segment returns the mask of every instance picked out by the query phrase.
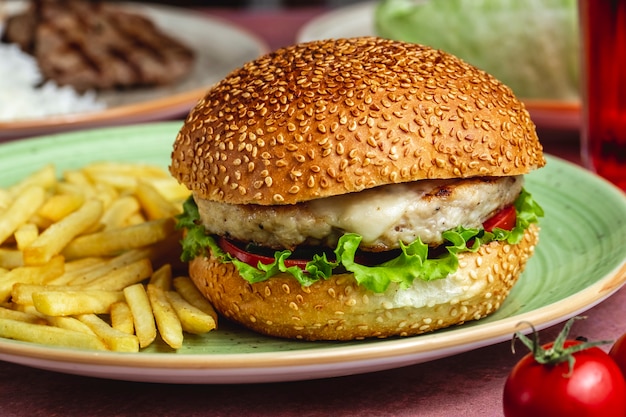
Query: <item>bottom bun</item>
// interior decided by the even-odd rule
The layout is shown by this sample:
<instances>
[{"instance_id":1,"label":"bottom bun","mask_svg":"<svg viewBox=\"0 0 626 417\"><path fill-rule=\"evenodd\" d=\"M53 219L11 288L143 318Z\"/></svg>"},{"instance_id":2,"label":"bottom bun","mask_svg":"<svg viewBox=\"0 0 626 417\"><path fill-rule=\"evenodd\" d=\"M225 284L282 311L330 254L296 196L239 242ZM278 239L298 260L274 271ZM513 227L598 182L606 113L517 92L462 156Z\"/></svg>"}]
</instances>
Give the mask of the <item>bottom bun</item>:
<instances>
[{"instance_id":1,"label":"bottom bun","mask_svg":"<svg viewBox=\"0 0 626 417\"><path fill-rule=\"evenodd\" d=\"M223 316L259 333L279 337L312 340L351 340L364 338L415 335L482 318L496 311L508 295L533 252L538 239L538 227L532 224L519 244L511 245L504 242L492 242L483 246L475 253L467 252L459 255L459 269L445 279L430 281L416 280L409 289L401 289L393 285L383 294L375 293L357 285L352 274L340 274L304 287L289 275L281 274L262 282L252 284L241 278L232 263L223 263L212 257L195 258L190 264L190 276L198 288Z\"/></svg>"}]
</instances>

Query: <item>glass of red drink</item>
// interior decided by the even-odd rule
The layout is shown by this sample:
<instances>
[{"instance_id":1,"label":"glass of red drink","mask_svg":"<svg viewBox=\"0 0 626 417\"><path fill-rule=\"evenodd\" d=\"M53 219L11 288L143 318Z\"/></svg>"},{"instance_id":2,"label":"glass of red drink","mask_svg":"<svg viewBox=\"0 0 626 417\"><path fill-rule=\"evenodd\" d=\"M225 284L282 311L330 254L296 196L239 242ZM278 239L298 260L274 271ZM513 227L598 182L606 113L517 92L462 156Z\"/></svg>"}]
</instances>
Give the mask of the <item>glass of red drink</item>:
<instances>
[{"instance_id":1,"label":"glass of red drink","mask_svg":"<svg viewBox=\"0 0 626 417\"><path fill-rule=\"evenodd\" d=\"M582 59L583 86L582 141L582 154L583 162L586 166L626 191L626 0L579 0L579 15L583 50Z\"/></svg>"}]
</instances>

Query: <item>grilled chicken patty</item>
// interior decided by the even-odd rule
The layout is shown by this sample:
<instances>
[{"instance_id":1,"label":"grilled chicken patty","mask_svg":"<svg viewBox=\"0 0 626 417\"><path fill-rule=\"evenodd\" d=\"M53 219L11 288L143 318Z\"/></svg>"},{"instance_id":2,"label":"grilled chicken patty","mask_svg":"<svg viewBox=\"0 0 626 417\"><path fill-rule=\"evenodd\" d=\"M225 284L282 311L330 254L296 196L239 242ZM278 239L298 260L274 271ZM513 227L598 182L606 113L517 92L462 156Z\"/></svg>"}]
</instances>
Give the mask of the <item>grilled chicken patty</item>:
<instances>
[{"instance_id":1,"label":"grilled chicken patty","mask_svg":"<svg viewBox=\"0 0 626 417\"><path fill-rule=\"evenodd\" d=\"M276 249L285 248L292 249L300 245L323 245L335 248L338 239L345 233L357 233L364 237L359 248L364 250L383 251L398 248L400 240L407 245L418 238L433 247L443 243L442 233L460 225L470 228L477 228L498 210L514 202L521 191L523 183L522 176L446 180L427 180L382 186L363 191L284 206L236 205L196 199L204 226L209 234L215 234Z\"/></svg>"}]
</instances>

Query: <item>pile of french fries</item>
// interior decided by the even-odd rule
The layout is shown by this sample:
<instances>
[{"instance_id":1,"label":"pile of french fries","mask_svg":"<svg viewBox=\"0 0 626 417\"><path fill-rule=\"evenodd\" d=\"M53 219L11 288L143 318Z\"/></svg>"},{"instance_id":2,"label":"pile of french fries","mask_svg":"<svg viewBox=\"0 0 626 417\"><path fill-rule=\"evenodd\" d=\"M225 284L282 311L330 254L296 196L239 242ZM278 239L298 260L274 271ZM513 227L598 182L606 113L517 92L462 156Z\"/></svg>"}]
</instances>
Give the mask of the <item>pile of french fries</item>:
<instances>
[{"instance_id":1,"label":"pile of french fries","mask_svg":"<svg viewBox=\"0 0 626 417\"><path fill-rule=\"evenodd\" d=\"M136 163L97 162L81 168L58 173L53 165L45 166L12 186L0 190L0 337L48 345L89 349L136 352L150 345L159 337L173 349L181 348L185 333L202 334L217 328L217 316L212 307L193 285L179 261L181 234L175 227L175 215L182 211L182 204L190 192L178 183L162 168Z\"/></svg>"}]
</instances>

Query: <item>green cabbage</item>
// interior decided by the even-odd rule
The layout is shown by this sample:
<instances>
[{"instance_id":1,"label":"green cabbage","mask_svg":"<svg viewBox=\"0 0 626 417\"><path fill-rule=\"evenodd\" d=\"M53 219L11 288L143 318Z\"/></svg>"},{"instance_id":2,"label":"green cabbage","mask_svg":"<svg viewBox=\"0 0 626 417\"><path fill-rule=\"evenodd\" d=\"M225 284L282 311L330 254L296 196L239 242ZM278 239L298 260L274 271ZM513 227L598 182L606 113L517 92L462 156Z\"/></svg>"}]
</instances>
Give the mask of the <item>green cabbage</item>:
<instances>
[{"instance_id":1,"label":"green cabbage","mask_svg":"<svg viewBox=\"0 0 626 417\"><path fill-rule=\"evenodd\" d=\"M403 288L408 288L416 278L427 281L444 278L458 269L458 253L477 250L481 245L496 240L514 244L519 243L526 228L543 216L543 210L524 189L515 202L517 217L516 226L510 231L496 229L489 233L483 229L471 229L459 227L444 232L446 253L437 257L429 258L429 247L418 239L408 245L401 244L400 254L395 258L376 266L365 266L354 261L362 236L350 232L341 237L334 252L336 257L336 261L329 261L325 255L316 255L308 262L304 271L296 266L287 267L284 262L292 253L287 250L275 252L273 263L252 266L233 257L221 249L212 236L206 234L204 228L201 224L198 209L192 197L183 204L184 212L178 216L177 227L187 230L181 243L183 250L181 259L186 262L198 256L205 256L208 250L223 262L233 262L242 277L252 283L264 281L281 272L289 273L303 285L308 286L321 279L327 279L331 277L335 268L342 267L353 274L356 281L361 285L374 292L383 293L393 281Z\"/></svg>"},{"instance_id":2,"label":"green cabbage","mask_svg":"<svg viewBox=\"0 0 626 417\"><path fill-rule=\"evenodd\" d=\"M579 43L577 9L577 0L383 0L375 7L374 24L377 35L386 38L424 44L453 54L493 75L511 88L518 97L526 99L553 99L573 102L579 100Z\"/></svg>"}]
</instances>

